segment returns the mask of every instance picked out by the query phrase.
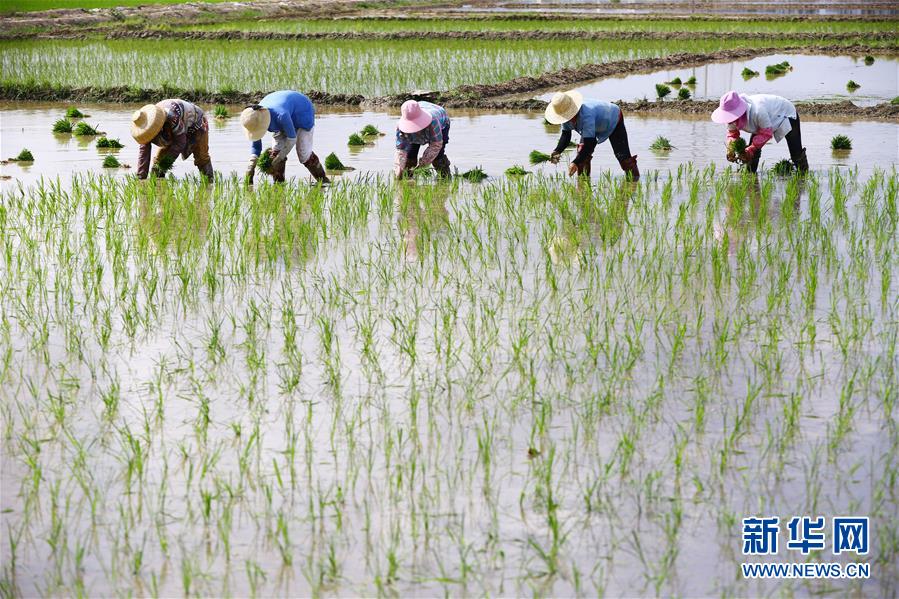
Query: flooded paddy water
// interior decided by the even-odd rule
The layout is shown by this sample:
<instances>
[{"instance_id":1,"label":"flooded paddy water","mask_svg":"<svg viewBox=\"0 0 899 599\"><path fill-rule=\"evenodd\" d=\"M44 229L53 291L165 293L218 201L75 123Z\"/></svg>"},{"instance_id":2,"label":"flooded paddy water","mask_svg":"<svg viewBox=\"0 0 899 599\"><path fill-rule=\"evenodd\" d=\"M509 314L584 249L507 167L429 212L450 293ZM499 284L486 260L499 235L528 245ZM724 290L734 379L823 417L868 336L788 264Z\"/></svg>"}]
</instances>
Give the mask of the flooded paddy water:
<instances>
[{"instance_id":1,"label":"flooded paddy water","mask_svg":"<svg viewBox=\"0 0 899 599\"><path fill-rule=\"evenodd\" d=\"M795 101L836 101L849 100L860 106L868 106L889 101L899 95L899 58L887 55L877 56L872 64L866 65L863 56L814 56L799 54L774 54L746 60L727 62L715 62L695 67L665 70L617 77L607 77L595 82L560 89L576 89L588 97L616 99L628 101L656 97L655 84L668 82L678 76L683 82L695 75L697 85L673 87L675 97L680 87L686 87L694 99L717 100L725 92L735 89L748 93L768 93L781 95ZM788 61L793 68L783 75L769 76L765 74L766 66L783 62ZM741 76L745 67L759 74L748 79ZM861 86L852 92L847 90L847 84L851 79ZM537 97L548 101L556 89Z\"/></svg>"},{"instance_id":2,"label":"flooded paddy water","mask_svg":"<svg viewBox=\"0 0 899 599\"><path fill-rule=\"evenodd\" d=\"M67 104L8 103L0 107L0 155L4 160L17 154L25 146L36 156L33 165L0 164L0 174L9 178L0 182L0 189L7 190L59 177L66 183L75 173L101 172L120 177L133 173L137 162L137 148L129 133L131 111L139 106L119 105L79 105L90 117L84 120L126 145L114 154L133 169L102 169L102 161L109 151L95 149L96 138L52 134L52 123L63 116ZM540 113L498 113L451 110L452 126L448 155L460 173L480 165L492 178L500 178L508 167L519 164L535 173L561 173L566 166L528 165L528 154L535 149L550 153L558 139L558 128L544 126ZM632 153L638 154L641 171L669 171L689 162L701 168L713 163L724 168L724 128L705 117L659 117L628 114L626 120ZM802 118L802 133L812 169L820 170L858 166L864 176L871 173L876 166L899 163L899 122L827 120L823 121ZM340 176L352 180L392 170L395 121L398 115L385 112L324 109L318 111L315 133L315 150L321 159L333 151L347 165L357 169ZM231 106L232 118L210 122L210 148L215 170L224 175L243 174L249 153L249 144L245 139L237 117L241 107ZM386 134L360 150L347 147L348 136L370 123ZM621 172L607 143L600 145L594 155L594 179L604 170L610 170L617 176ZM765 147L762 160L769 165L789 156L784 142ZM829 140L838 133L850 136L854 144L851 153L832 153ZM669 138L677 149L664 153L651 152L648 147L659 134ZM292 155L287 168L288 177L306 178L308 174ZM196 171L191 161L177 161L172 173L179 177ZM213 106L203 106L209 115Z\"/></svg>"}]
</instances>

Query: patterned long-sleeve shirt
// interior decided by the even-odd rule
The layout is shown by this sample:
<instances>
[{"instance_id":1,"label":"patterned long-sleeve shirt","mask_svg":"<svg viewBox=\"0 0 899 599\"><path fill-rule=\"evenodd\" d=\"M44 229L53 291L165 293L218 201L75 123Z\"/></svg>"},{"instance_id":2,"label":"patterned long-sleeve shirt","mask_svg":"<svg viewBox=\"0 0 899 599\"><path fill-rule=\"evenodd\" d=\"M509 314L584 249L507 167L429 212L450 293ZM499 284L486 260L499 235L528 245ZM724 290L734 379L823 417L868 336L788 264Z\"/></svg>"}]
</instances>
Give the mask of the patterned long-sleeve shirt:
<instances>
[{"instance_id":1,"label":"patterned long-sleeve shirt","mask_svg":"<svg viewBox=\"0 0 899 599\"><path fill-rule=\"evenodd\" d=\"M202 109L192 103L179 99L166 99L155 104L165 112L166 116L162 130L151 142L140 146L139 150L137 174L139 178L145 178L149 171L151 155L151 143L161 147L160 154L175 157L179 155L186 159L190 154L193 147L193 138L199 133L208 133L208 121Z\"/></svg>"},{"instance_id":2,"label":"patterned long-sleeve shirt","mask_svg":"<svg viewBox=\"0 0 899 599\"><path fill-rule=\"evenodd\" d=\"M422 130L414 133L406 133L396 130L396 140L397 162L405 162L405 156L413 145L427 145L428 147L418 162L419 167L430 165L439 154L445 143L443 132L450 124L450 120L446 111L443 107L426 101L420 101L419 106L432 117L430 124Z\"/></svg>"}]
</instances>

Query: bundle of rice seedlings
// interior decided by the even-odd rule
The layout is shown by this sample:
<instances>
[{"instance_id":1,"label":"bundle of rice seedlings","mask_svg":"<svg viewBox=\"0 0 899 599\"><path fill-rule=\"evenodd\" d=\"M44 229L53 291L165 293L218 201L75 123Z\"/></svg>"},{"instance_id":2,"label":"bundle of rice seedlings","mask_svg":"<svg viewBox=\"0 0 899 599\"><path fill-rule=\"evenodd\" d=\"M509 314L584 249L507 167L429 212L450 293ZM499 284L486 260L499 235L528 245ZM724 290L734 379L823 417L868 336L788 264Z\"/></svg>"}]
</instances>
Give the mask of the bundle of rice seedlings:
<instances>
[{"instance_id":1,"label":"bundle of rice seedlings","mask_svg":"<svg viewBox=\"0 0 899 599\"><path fill-rule=\"evenodd\" d=\"M364 146L365 142L363 138L357 133L353 133L349 136L348 143L349 146Z\"/></svg>"},{"instance_id":2,"label":"bundle of rice seedlings","mask_svg":"<svg viewBox=\"0 0 899 599\"><path fill-rule=\"evenodd\" d=\"M550 155L536 150L530 151L529 157L530 163L533 165L549 161L551 157Z\"/></svg>"},{"instance_id":3,"label":"bundle of rice seedlings","mask_svg":"<svg viewBox=\"0 0 899 599\"><path fill-rule=\"evenodd\" d=\"M868 66L872 65L875 61L874 57L870 55L866 55L864 58L864 64Z\"/></svg>"},{"instance_id":4,"label":"bundle of rice seedlings","mask_svg":"<svg viewBox=\"0 0 899 599\"><path fill-rule=\"evenodd\" d=\"M691 76L685 83L687 85L695 86L697 84L697 80L695 76Z\"/></svg>"},{"instance_id":5,"label":"bundle of rice seedlings","mask_svg":"<svg viewBox=\"0 0 899 599\"><path fill-rule=\"evenodd\" d=\"M522 166L518 165L513 165L515 166L510 167L505 170L505 175L510 176L519 176L526 175L530 173L530 171L525 170Z\"/></svg>"},{"instance_id":6,"label":"bundle of rice seedlings","mask_svg":"<svg viewBox=\"0 0 899 599\"><path fill-rule=\"evenodd\" d=\"M72 123L68 120L63 118L58 120L54 122L53 127L53 133L72 133L73 128Z\"/></svg>"},{"instance_id":7,"label":"bundle of rice seedlings","mask_svg":"<svg viewBox=\"0 0 899 599\"><path fill-rule=\"evenodd\" d=\"M374 136L381 136L385 133L380 132L375 125L369 124L364 126L360 132L360 135L369 137Z\"/></svg>"},{"instance_id":8,"label":"bundle of rice seedlings","mask_svg":"<svg viewBox=\"0 0 899 599\"><path fill-rule=\"evenodd\" d=\"M778 162L772 167L772 172L777 175L782 176L788 176L792 173L793 169L793 165L791 161L786 159L783 159Z\"/></svg>"},{"instance_id":9,"label":"bundle of rice seedlings","mask_svg":"<svg viewBox=\"0 0 899 599\"><path fill-rule=\"evenodd\" d=\"M229 118L230 114L226 106L222 105L215 105L213 112L214 118L220 120L224 119Z\"/></svg>"},{"instance_id":10,"label":"bundle of rice seedlings","mask_svg":"<svg viewBox=\"0 0 899 599\"><path fill-rule=\"evenodd\" d=\"M103 168L117 168L121 166L117 158L113 155L107 155L104 159L102 164Z\"/></svg>"},{"instance_id":11,"label":"bundle of rice seedlings","mask_svg":"<svg viewBox=\"0 0 899 599\"><path fill-rule=\"evenodd\" d=\"M661 151L669 151L674 148L669 139L665 137L660 135L654 141L650 146L650 150Z\"/></svg>"},{"instance_id":12,"label":"bundle of rice seedlings","mask_svg":"<svg viewBox=\"0 0 899 599\"><path fill-rule=\"evenodd\" d=\"M662 99L667 96L671 93L671 88L664 84L656 84L655 87L658 99Z\"/></svg>"},{"instance_id":13,"label":"bundle of rice seedlings","mask_svg":"<svg viewBox=\"0 0 899 599\"><path fill-rule=\"evenodd\" d=\"M88 123L81 121L76 124L73 129L74 135L79 136L95 136L100 134L101 132L94 127L90 126Z\"/></svg>"},{"instance_id":14,"label":"bundle of rice seedlings","mask_svg":"<svg viewBox=\"0 0 899 599\"><path fill-rule=\"evenodd\" d=\"M353 170L352 167L348 167L343 164L337 156L336 153L333 152L326 156L324 161L325 169L333 171L338 171Z\"/></svg>"},{"instance_id":15,"label":"bundle of rice seedlings","mask_svg":"<svg viewBox=\"0 0 899 599\"><path fill-rule=\"evenodd\" d=\"M747 144L746 139L739 137L729 143L729 149L738 155L742 154L746 150Z\"/></svg>"},{"instance_id":16,"label":"bundle of rice seedlings","mask_svg":"<svg viewBox=\"0 0 899 599\"><path fill-rule=\"evenodd\" d=\"M860 88L861 86L853 80L849 80L846 86L847 90L851 92L856 90Z\"/></svg>"},{"instance_id":17,"label":"bundle of rice seedlings","mask_svg":"<svg viewBox=\"0 0 899 599\"><path fill-rule=\"evenodd\" d=\"M256 165L256 169L263 173L267 174L271 174L272 170L273 158L271 154L271 149L265 149L261 154L257 160Z\"/></svg>"},{"instance_id":18,"label":"bundle of rice seedlings","mask_svg":"<svg viewBox=\"0 0 899 599\"><path fill-rule=\"evenodd\" d=\"M891 105L899 105L899 96L895 96L890 102Z\"/></svg>"},{"instance_id":19,"label":"bundle of rice seedlings","mask_svg":"<svg viewBox=\"0 0 899 599\"><path fill-rule=\"evenodd\" d=\"M831 146L832 150L843 151L847 151L852 149L852 144L851 140L848 136L840 134L833 137L831 141Z\"/></svg>"},{"instance_id":20,"label":"bundle of rice seedlings","mask_svg":"<svg viewBox=\"0 0 899 599\"><path fill-rule=\"evenodd\" d=\"M687 88L683 87L678 91L678 98L682 100L686 100L691 98L691 93Z\"/></svg>"},{"instance_id":21,"label":"bundle of rice seedlings","mask_svg":"<svg viewBox=\"0 0 899 599\"><path fill-rule=\"evenodd\" d=\"M664 82L669 85L678 86L682 85L682 80L678 77L676 77L671 80L667 82Z\"/></svg>"},{"instance_id":22,"label":"bundle of rice seedlings","mask_svg":"<svg viewBox=\"0 0 899 599\"><path fill-rule=\"evenodd\" d=\"M747 67L742 70L741 75L745 80L747 80L754 77L759 76L760 73L752 70Z\"/></svg>"},{"instance_id":23,"label":"bundle of rice seedlings","mask_svg":"<svg viewBox=\"0 0 899 599\"><path fill-rule=\"evenodd\" d=\"M771 65L766 66L765 72L767 76L777 76L782 75L793 69L792 68L788 61L783 61L783 62Z\"/></svg>"},{"instance_id":24,"label":"bundle of rice seedlings","mask_svg":"<svg viewBox=\"0 0 899 599\"><path fill-rule=\"evenodd\" d=\"M109 149L120 149L125 146L116 138L108 138L104 136L98 139L96 143L96 148Z\"/></svg>"},{"instance_id":25,"label":"bundle of rice seedlings","mask_svg":"<svg viewBox=\"0 0 899 599\"><path fill-rule=\"evenodd\" d=\"M473 183L479 183L489 177L479 166L472 169L461 174L461 177L466 180Z\"/></svg>"},{"instance_id":26,"label":"bundle of rice seedlings","mask_svg":"<svg viewBox=\"0 0 899 599\"><path fill-rule=\"evenodd\" d=\"M69 107L66 111L65 116L67 119L84 118L88 116L75 107Z\"/></svg>"},{"instance_id":27,"label":"bundle of rice seedlings","mask_svg":"<svg viewBox=\"0 0 899 599\"><path fill-rule=\"evenodd\" d=\"M27 149L22 149L18 155L14 158L9 159L10 161L19 162L33 162L34 160L33 154Z\"/></svg>"}]
</instances>

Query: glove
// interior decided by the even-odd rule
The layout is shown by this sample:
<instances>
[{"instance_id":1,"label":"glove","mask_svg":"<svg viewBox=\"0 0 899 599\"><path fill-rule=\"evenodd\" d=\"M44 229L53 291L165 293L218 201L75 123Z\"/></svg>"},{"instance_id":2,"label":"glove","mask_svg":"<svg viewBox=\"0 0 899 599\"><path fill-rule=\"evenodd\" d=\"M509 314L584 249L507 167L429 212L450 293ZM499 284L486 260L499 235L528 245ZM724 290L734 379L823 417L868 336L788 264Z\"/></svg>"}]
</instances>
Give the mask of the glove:
<instances>
[{"instance_id":1,"label":"glove","mask_svg":"<svg viewBox=\"0 0 899 599\"><path fill-rule=\"evenodd\" d=\"M249 160L245 178L246 185L253 185L254 176L257 159L256 155L252 155Z\"/></svg>"},{"instance_id":2,"label":"glove","mask_svg":"<svg viewBox=\"0 0 899 599\"><path fill-rule=\"evenodd\" d=\"M551 154L550 161L553 164L558 164L558 161L559 163L561 157L561 153L555 151Z\"/></svg>"},{"instance_id":3,"label":"glove","mask_svg":"<svg viewBox=\"0 0 899 599\"><path fill-rule=\"evenodd\" d=\"M729 162L733 162L732 163L737 161L737 157L736 153L732 150L728 149L726 154L726 158Z\"/></svg>"},{"instance_id":4,"label":"glove","mask_svg":"<svg viewBox=\"0 0 899 599\"><path fill-rule=\"evenodd\" d=\"M278 150L272 149L271 153L272 161L272 170L275 171L279 169L282 164L286 162L288 154L288 151L283 154Z\"/></svg>"},{"instance_id":5,"label":"glove","mask_svg":"<svg viewBox=\"0 0 899 599\"><path fill-rule=\"evenodd\" d=\"M751 162L759 149L751 145L746 148L741 157L742 160L747 163Z\"/></svg>"}]
</instances>

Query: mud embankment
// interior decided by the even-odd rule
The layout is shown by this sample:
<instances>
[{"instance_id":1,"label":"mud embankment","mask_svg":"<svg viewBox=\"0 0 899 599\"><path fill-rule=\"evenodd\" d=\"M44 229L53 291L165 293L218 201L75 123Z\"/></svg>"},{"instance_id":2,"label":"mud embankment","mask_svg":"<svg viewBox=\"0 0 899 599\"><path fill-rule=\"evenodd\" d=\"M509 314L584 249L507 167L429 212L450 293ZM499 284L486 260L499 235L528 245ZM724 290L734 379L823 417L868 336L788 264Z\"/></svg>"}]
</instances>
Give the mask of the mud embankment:
<instances>
[{"instance_id":1,"label":"mud embankment","mask_svg":"<svg viewBox=\"0 0 899 599\"><path fill-rule=\"evenodd\" d=\"M515 41L535 40L633 41L670 41L719 39L724 35L720 32L704 31L549 31L535 30L513 31L457 31L347 32L276 32L227 30L213 31L199 31L152 29L127 27L113 30L106 28L81 28L76 30L50 31L30 34L20 33L0 34L0 39L85 39L101 35L106 39L236 41L308 41L329 40L388 41L434 39L455 40ZM786 39L798 42L822 43L846 41L871 43L880 42L893 42L899 52L899 36L891 32L868 32L864 33L828 32L815 33L805 32L787 34L763 32L732 33L741 40L758 41L776 41Z\"/></svg>"}]
</instances>

